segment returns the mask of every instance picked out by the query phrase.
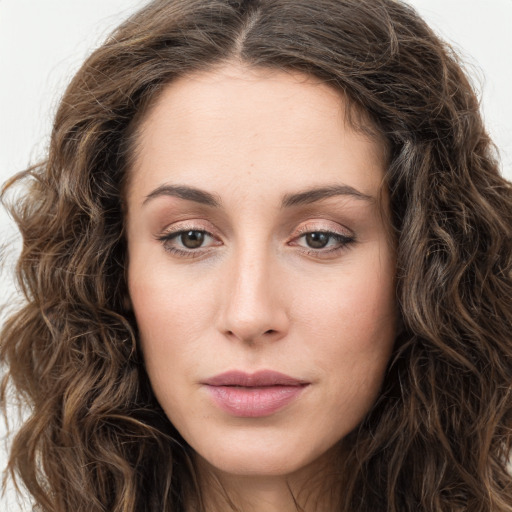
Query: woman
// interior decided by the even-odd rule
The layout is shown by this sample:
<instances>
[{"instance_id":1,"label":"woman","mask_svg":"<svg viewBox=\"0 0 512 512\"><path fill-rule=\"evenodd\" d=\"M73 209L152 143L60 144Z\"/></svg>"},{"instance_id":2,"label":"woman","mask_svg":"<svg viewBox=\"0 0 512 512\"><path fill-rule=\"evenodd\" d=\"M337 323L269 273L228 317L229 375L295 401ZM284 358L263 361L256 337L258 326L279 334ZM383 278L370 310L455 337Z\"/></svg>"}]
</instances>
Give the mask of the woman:
<instances>
[{"instance_id":1,"label":"woman","mask_svg":"<svg viewBox=\"0 0 512 512\"><path fill-rule=\"evenodd\" d=\"M478 110L478 102L455 56L408 6L394 0L288 1L173 0L152 2L120 27L86 62L69 86L57 114L47 161L14 180L27 186L24 199L12 209L25 241L17 273L27 304L8 319L2 333L2 359L9 367L8 381L33 410L13 442L9 467L26 485L41 511L215 511L219 510L390 511L511 511L512 499L507 463L510 447L512 319L512 190L500 174Z\"/></svg>"}]
</instances>

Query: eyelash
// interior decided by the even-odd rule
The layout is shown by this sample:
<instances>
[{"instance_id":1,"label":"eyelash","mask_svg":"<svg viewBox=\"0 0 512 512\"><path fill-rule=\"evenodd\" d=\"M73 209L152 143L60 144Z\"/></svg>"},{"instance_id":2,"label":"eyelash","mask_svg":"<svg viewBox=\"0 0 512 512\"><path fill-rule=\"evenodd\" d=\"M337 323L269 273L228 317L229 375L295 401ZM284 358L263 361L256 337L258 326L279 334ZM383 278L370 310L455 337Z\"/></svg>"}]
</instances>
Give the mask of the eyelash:
<instances>
[{"instance_id":1,"label":"eyelash","mask_svg":"<svg viewBox=\"0 0 512 512\"><path fill-rule=\"evenodd\" d=\"M170 245L172 241L179 238L184 234L189 232L200 233L209 237L215 239L214 235L207 231L206 230L191 226L179 229L180 230L169 232L157 237L158 240L162 243L164 250L174 255L181 257L196 258L201 256L205 253L205 249L201 247L194 249L183 249Z\"/></svg>"},{"instance_id":2,"label":"eyelash","mask_svg":"<svg viewBox=\"0 0 512 512\"><path fill-rule=\"evenodd\" d=\"M350 245L356 242L355 236L351 235L345 235L338 232L322 229L312 229L306 226L305 228L299 229L297 234L290 243L306 237L309 234L320 234L327 235L330 240L334 240L338 243L334 248L328 249L321 248L317 249L312 248L302 247L302 252L308 255L317 257L328 256L332 256L348 249Z\"/></svg>"},{"instance_id":3,"label":"eyelash","mask_svg":"<svg viewBox=\"0 0 512 512\"><path fill-rule=\"evenodd\" d=\"M303 228L299 230L292 240L287 244L289 245L301 247L301 252L310 256L320 257L325 256L332 256L349 248L350 245L356 242L355 236L348 236L337 232L320 229ZM164 250L179 257L192 258L202 257L209 248L204 248L201 246L196 249L181 249L175 246L169 245L173 240L177 239L187 232L199 233L214 240L214 235L206 230L191 226L157 236L157 240L162 243ZM319 249L303 247L297 244L296 241L312 234L323 234L329 237L327 244L332 240L337 241L337 246L331 249L317 248Z\"/></svg>"}]
</instances>

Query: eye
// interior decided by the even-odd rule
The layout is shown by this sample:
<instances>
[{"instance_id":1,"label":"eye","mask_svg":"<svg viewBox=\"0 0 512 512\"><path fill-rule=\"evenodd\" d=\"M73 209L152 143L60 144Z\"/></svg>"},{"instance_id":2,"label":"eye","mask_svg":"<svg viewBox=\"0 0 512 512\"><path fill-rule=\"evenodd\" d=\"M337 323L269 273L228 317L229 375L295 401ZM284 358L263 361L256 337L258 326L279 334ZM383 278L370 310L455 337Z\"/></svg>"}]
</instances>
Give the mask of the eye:
<instances>
[{"instance_id":1,"label":"eye","mask_svg":"<svg viewBox=\"0 0 512 512\"><path fill-rule=\"evenodd\" d=\"M332 235L328 233L324 232L313 232L302 235L308 247L316 249L321 249L327 246L332 239Z\"/></svg>"},{"instance_id":2,"label":"eye","mask_svg":"<svg viewBox=\"0 0 512 512\"><path fill-rule=\"evenodd\" d=\"M162 243L165 250L178 256L193 257L200 255L211 246L221 245L208 231L197 229L183 229L164 234L156 238Z\"/></svg>"},{"instance_id":3,"label":"eye","mask_svg":"<svg viewBox=\"0 0 512 512\"><path fill-rule=\"evenodd\" d=\"M205 240L208 235L203 231L191 230L189 231L185 231L178 234L177 233L177 237L181 244L188 249L196 249L202 246Z\"/></svg>"},{"instance_id":4,"label":"eye","mask_svg":"<svg viewBox=\"0 0 512 512\"><path fill-rule=\"evenodd\" d=\"M309 248L318 250L328 248L343 246L354 241L354 238L337 233L325 231L314 231L303 234L297 240L303 240L303 243L298 243L298 244Z\"/></svg>"},{"instance_id":5,"label":"eye","mask_svg":"<svg viewBox=\"0 0 512 512\"><path fill-rule=\"evenodd\" d=\"M347 249L349 245L355 242L355 237L352 235L346 235L338 232L322 229L313 230L306 227L299 231L299 234L288 244L299 247L305 254L317 257L332 257L336 256L341 252Z\"/></svg>"}]
</instances>

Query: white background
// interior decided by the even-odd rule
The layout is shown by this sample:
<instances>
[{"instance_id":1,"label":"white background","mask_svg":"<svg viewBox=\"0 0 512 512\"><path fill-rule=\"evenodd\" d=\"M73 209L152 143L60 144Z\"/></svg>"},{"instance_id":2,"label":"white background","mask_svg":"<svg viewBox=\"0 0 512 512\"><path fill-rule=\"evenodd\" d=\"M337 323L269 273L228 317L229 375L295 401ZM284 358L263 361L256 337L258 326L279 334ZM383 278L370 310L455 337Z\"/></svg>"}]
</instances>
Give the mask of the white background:
<instances>
[{"instance_id":1,"label":"white background","mask_svg":"<svg viewBox=\"0 0 512 512\"><path fill-rule=\"evenodd\" d=\"M142 0L0 0L0 183L42 156L48 139L52 117L64 88L84 59L120 21L146 2ZM481 92L483 112L490 132L500 150L504 174L512 181L512 100L510 96L512 80L512 0L409 0L430 24L462 53ZM3 210L0 214L0 244L14 236L14 230ZM15 512L22 510L10 491L0 501L0 510ZM14 289L5 278L0 283L0 302ZM0 446L0 469L5 465L5 453ZM4 432L0 424L0 436Z\"/></svg>"}]
</instances>

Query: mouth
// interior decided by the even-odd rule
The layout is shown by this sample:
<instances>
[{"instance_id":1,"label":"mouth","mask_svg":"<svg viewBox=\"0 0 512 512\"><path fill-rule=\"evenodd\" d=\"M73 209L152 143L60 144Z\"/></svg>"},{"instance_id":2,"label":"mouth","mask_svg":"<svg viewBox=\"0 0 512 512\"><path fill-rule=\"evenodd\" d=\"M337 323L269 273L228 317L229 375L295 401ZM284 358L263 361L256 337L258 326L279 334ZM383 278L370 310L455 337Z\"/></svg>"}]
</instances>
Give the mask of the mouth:
<instances>
[{"instance_id":1,"label":"mouth","mask_svg":"<svg viewBox=\"0 0 512 512\"><path fill-rule=\"evenodd\" d=\"M297 399L310 383L301 379L297 379L275 371L265 370L251 374L238 371L231 371L209 378L202 383L205 387L213 401L221 410L233 416L253 418L272 415Z\"/></svg>"}]
</instances>

